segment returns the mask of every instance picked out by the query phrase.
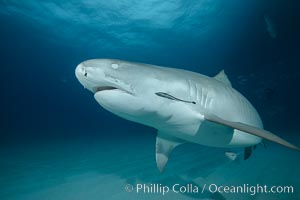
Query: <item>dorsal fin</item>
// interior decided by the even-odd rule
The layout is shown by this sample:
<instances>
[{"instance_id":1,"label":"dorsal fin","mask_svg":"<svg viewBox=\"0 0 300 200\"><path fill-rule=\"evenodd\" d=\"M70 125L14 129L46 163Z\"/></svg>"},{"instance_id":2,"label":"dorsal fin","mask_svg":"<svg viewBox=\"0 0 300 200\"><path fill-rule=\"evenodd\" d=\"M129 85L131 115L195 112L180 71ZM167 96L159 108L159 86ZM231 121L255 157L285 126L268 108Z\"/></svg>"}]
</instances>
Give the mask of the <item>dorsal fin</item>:
<instances>
[{"instance_id":1,"label":"dorsal fin","mask_svg":"<svg viewBox=\"0 0 300 200\"><path fill-rule=\"evenodd\" d=\"M228 86L232 87L231 83L228 78L224 71L225 70L221 70L215 77L214 75L214 78Z\"/></svg>"},{"instance_id":2,"label":"dorsal fin","mask_svg":"<svg viewBox=\"0 0 300 200\"><path fill-rule=\"evenodd\" d=\"M182 142L174 138L175 139L164 137L163 134L160 132L158 132L158 134L156 138L156 160L157 166L160 172L162 172L164 168L167 163L169 156L174 148L181 144L182 144Z\"/></svg>"}]
</instances>

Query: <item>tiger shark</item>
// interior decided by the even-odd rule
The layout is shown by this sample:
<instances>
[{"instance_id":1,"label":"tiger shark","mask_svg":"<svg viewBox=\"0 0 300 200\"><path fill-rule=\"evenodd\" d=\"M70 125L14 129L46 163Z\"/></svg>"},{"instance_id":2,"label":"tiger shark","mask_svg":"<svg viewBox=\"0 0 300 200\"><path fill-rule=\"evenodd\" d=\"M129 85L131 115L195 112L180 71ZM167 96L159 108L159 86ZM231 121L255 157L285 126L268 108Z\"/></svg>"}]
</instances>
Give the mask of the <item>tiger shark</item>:
<instances>
[{"instance_id":1,"label":"tiger shark","mask_svg":"<svg viewBox=\"0 0 300 200\"><path fill-rule=\"evenodd\" d=\"M244 148L244 160L250 156L253 149L264 139L274 142L292 149L300 151L300 148L292 144L270 132L263 129L263 123L257 111L245 97L233 88L227 76L223 70L214 77L210 77L194 72L178 69L111 59L92 59L80 63L76 68L75 73L77 78L82 85L93 93L96 100L103 108L122 118L149 126L153 127L157 130L156 145L156 161L158 169L162 172L166 164L173 149L178 146L185 143L196 143L202 145L213 147L228 148Z\"/></svg>"}]
</instances>

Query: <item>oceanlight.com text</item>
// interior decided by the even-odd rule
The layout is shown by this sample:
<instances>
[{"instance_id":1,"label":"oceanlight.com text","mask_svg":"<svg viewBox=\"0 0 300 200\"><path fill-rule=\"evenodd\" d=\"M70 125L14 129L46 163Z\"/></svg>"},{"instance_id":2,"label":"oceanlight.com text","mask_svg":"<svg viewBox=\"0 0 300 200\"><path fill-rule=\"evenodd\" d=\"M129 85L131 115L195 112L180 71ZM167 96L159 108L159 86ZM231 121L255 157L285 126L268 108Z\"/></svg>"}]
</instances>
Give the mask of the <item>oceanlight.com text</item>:
<instances>
[{"instance_id":1,"label":"oceanlight.com text","mask_svg":"<svg viewBox=\"0 0 300 200\"><path fill-rule=\"evenodd\" d=\"M253 196L257 194L294 194L294 186L283 186L279 185L275 186L262 185L258 184L254 185L247 184L237 185L230 185L232 186L227 185L209 184L205 184L201 187L195 184L178 184L176 183L172 185L154 184L138 184L140 183L134 185L128 184L124 187L126 192L131 192L139 194L143 193L144 194L156 194L165 195L169 193L195 194L203 194L207 192L211 193L230 194L247 194Z\"/></svg>"}]
</instances>

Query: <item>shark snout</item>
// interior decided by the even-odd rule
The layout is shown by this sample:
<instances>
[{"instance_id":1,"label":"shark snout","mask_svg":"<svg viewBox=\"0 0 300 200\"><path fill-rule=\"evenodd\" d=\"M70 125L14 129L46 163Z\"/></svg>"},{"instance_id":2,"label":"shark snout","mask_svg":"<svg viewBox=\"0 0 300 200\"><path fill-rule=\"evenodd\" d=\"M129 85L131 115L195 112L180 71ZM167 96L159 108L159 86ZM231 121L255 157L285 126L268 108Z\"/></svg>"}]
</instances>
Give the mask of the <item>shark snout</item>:
<instances>
[{"instance_id":1,"label":"shark snout","mask_svg":"<svg viewBox=\"0 0 300 200\"><path fill-rule=\"evenodd\" d=\"M87 89L94 93L101 91L118 89L130 94L133 94L133 90L132 87L121 79L111 73L111 69L108 68L104 66L99 67L91 66L90 67L89 63L82 62L77 66L75 70L75 74L79 82Z\"/></svg>"},{"instance_id":2,"label":"shark snout","mask_svg":"<svg viewBox=\"0 0 300 200\"><path fill-rule=\"evenodd\" d=\"M87 76L86 68L85 70L85 68L82 63L78 65L75 70L75 75L79 82L85 87L86 87L85 78L83 78Z\"/></svg>"},{"instance_id":3,"label":"shark snout","mask_svg":"<svg viewBox=\"0 0 300 200\"><path fill-rule=\"evenodd\" d=\"M85 74L85 70L83 65L81 64L80 64L76 67L75 72L75 74L77 79L84 75Z\"/></svg>"},{"instance_id":4,"label":"shark snout","mask_svg":"<svg viewBox=\"0 0 300 200\"><path fill-rule=\"evenodd\" d=\"M85 66L84 62L77 65L77 66L75 70L75 75L78 80L82 86L86 89L87 89L94 93L98 90L98 88L105 85L103 82L103 78L101 78L101 74L96 74L89 67ZM100 78L101 81L97 80L94 78L95 76Z\"/></svg>"}]
</instances>

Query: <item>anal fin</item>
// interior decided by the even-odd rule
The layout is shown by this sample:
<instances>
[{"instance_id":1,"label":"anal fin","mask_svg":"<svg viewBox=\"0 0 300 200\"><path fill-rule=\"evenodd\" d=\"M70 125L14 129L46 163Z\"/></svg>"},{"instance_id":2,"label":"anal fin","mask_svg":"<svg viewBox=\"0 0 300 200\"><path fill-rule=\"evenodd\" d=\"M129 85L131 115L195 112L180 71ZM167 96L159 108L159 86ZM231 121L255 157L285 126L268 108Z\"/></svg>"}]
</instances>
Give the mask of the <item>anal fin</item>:
<instances>
[{"instance_id":1,"label":"anal fin","mask_svg":"<svg viewBox=\"0 0 300 200\"><path fill-rule=\"evenodd\" d=\"M161 136L161 135L159 132L156 138L156 160L157 166L160 172L163 172L164 168L168 161L170 155L173 149L179 145L183 143L182 142L176 139Z\"/></svg>"},{"instance_id":2,"label":"anal fin","mask_svg":"<svg viewBox=\"0 0 300 200\"><path fill-rule=\"evenodd\" d=\"M250 147L246 147L244 150L244 160L246 160L251 156L252 152L252 146L248 146Z\"/></svg>"}]
</instances>

